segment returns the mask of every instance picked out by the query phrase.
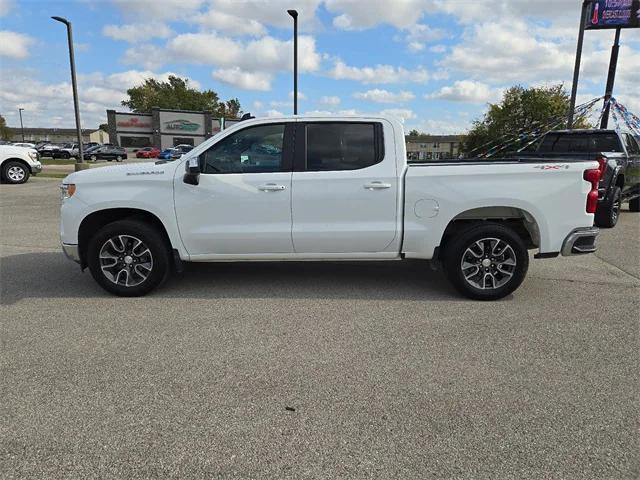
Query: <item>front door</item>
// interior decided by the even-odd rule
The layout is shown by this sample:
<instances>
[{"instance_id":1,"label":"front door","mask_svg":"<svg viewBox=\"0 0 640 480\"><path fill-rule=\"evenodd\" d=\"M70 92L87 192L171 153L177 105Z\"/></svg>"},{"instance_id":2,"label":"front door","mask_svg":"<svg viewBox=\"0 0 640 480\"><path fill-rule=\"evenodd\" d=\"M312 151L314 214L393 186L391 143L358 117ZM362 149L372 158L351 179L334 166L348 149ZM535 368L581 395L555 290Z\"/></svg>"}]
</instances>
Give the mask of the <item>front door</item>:
<instances>
[{"instance_id":1,"label":"front door","mask_svg":"<svg viewBox=\"0 0 640 480\"><path fill-rule=\"evenodd\" d=\"M291 236L291 171L293 124L272 123L244 128L221 139L199 156L201 171L199 186L186 184L182 181L182 171L178 172L175 181L175 201L178 224L183 243L190 255L236 255L259 254L284 254L293 252Z\"/></svg>"},{"instance_id":2,"label":"front door","mask_svg":"<svg viewBox=\"0 0 640 480\"><path fill-rule=\"evenodd\" d=\"M398 176L396 166L393 138L385 139L383 133L383 124L379 122L327 122L298 123L296 138L296 155L292 189L292 236L296 253L371 253L382 252L393 246L397 231Z\"/></svg>"}]
</instances>

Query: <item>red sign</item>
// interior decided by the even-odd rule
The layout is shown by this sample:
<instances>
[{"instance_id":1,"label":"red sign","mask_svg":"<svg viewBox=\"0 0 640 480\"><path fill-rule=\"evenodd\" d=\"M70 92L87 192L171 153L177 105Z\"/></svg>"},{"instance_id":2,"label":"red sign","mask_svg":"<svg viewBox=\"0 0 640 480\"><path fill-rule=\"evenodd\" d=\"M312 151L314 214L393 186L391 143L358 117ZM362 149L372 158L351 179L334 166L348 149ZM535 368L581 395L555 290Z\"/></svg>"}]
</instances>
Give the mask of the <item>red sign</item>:
<instances>
[{"instance_id":1,"label":"red sign","mask_svg":"<svg viewBox=\"0 0 640 480\"><path fill-rule=\"evenodd\" d=\"M136 128L146 128L151 129L151 123L143 122L141 122L137 117L136 119L135 117L125 121L121 121L117 122L117 126L121 127Z\"/></svg>"}]
</instances>

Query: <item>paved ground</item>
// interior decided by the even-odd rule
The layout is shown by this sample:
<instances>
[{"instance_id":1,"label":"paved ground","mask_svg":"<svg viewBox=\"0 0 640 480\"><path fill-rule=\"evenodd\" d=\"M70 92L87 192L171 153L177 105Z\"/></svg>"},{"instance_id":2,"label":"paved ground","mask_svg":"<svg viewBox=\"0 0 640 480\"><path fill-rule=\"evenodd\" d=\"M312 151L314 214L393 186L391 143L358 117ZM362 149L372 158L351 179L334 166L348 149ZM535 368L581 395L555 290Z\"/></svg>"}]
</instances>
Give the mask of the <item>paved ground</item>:
<instances>
[{"instance_id":1,"label":"paved ground","mask_svg":"<svg viewBox=\"0 0 640 480\"><path fill-rule=\"evenodd\" d=\"M431 272L420 263L196 265L149 297L138 299L113 298L98 288L89 275L63 259L57 245L58 203L56 180L35 179L24 186L0 186L1 223L0 422L0 478L150 478L368 478L615 479L638 478L640 255L640 215L624 212L617 229L603 232L599 256L533 261L527 281L512 297L490 304L461 299L438 273Z\"/></svg>"}]
</instances>

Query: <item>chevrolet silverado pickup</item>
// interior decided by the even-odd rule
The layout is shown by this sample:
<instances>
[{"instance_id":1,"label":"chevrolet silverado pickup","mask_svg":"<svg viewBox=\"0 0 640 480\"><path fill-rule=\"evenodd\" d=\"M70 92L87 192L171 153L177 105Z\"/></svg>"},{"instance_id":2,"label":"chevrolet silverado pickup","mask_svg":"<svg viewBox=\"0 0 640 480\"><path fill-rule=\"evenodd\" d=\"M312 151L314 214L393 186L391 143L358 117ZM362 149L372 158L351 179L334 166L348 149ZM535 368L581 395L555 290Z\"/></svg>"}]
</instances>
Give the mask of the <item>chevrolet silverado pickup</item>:
<instances>
[{"instance_id":1,"label":"chevrolet silverado pickup","mask_svg":"<svg viewBox=\"0 0 640 480\"><path fill-rule=\"evenodd\" d=\"M142 296L159 285L173 270L182 271L182 262L387 260L426 259L441 265L452 283L461 293L473 299L494 300L512 293L522 282L529 266L529 250L536 250L535 259L594 252L598 230L592 226L598 198L599 162L574 159L467 161L407 165L403 126L394 119L378 117L296 117L245 120L217 134L173 162L160 161L99 168L69 174L62 182L61 239L64 254L89 270L99 285L116 296Z\"/></svg>"},{"instance_id":2,"label":"chevrolet silverado pickup","mask_svg":"<svg viewBox=\"0 0 640 480\"><path fill-rule=\"evenodd\" d=\"M550 158L557 159L592 159L599 162L601 173L598 191L598 205L595 217L595 224L600 227L611 228L617 224L622 203L628 201L630 211L640 212L640 145L632 133L613 130L576 130L549 131L542 139L538 145L536 153L525 155L521 158L538 159Z\"/></svg>"}]
</instances>

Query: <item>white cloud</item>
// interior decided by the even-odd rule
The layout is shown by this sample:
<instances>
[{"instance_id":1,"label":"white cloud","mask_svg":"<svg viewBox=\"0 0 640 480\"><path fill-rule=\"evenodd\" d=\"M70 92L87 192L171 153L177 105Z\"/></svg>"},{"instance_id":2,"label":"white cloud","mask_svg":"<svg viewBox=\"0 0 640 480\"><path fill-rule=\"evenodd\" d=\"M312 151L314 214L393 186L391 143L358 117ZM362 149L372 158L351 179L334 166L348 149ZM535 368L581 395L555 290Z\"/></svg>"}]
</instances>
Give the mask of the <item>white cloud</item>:
<instances>
[{"instance_id":1,"label":"white cloud","mask_svg":"<svg viewBox=\"0 0 640 480\"><path fill-rule=\"evenodd\" d=\"M121 25L105 25L102 31L103 35L116 40L121 40L133 43L139 42L141 38L147 39L154 38L167 38L172 35L172 31L168 26L161 22L152 22L146 23L137 23Z\"/></svg>"},{"instance_id":2,"label":"white cloud","mask_svg":"<svg viewBox=\"0 0 640 480\"><path fill-rule=\"evenodd\" d=\"M168 19L177 19L186 17L199 8L202 4L204 0L113 0L113 2L126 16L142 18L147 20Z\"/></svg>"},{"instance_id":3,"label":"white cloud","mask_svg":"<svg viewBox=\"0 0 640 480\"><path fill-rule=\"evenodd\" d=\"M437 45L431 46L429 49L430 52L437 53L442 53L446 52L447 48L445 45L439 44Z\"/></svg>"},{"instance_id":4,"label":"white cloud","mask_svg":"<svg viewBox=\"0 0 640 480\"><path fill-rule=\"evenodd\" d=\"M129 65L134 65L149 69L156 68L163 65L166 60L166 56L162 48L152 44L141 44L128 48L125 52L122 58L122 62Z\"/></svg>"},{"instance_id":5,"label":"white cloud","mask_svg":"<svg viewBox=\"0 0 640 480\"><path fill-rule=\"evenodd\" d=\"M362 2L351 0L325 0L325 6L330 12L338 15L333 18L333 25L339 29L350 30L357 30L370 28L379 24L385 23L401 29L414 25L422 17L422 12L427 2L423 0L402 0L391 3L387 0L367 0L366 5Z\"/></svg>"},{"instance_id":6,"label":"white cloud","mask_svg":"<svg viewBox=\"0 0 640 480\"><path fill-rule=\"evenodd\" d=\"M488 85L481 82L470 80L461 80L455 82L450 86L445 86L433 93L425 96L428 99L439 99L459 102L480 103L484 103L498 99L502 93L502 89L491 89Z\"/></svg>"},{"instance_id":7,"label":"white cloud","mask_svg":"<svg viewBox=\"0 0 640 480\"><path fill-rule=\"evenodd\" d=\"M443 134L441 135L454 134L460 134L468 130L470 126L468 121L457 122L449 120L442 120L428 119L417 123L413 122L405 127L406 131L414 128L421 132L423 132L434 135Z\"/></svg>"},{"instance_id":8,"label":"white cloud","mask_svg":"<svg viewBox=\"0 0 640 480\"><path fill-rule=\"evenodd\" d=\"M340 104L341 103L341 99L337 96L322 96L319 101L320 105L336 106Z\"/></svg>"},{"instance_id":9,"label":"white cloud","mask_svg":"<svg viewBox=\"0 0 640 480\"><path fill-rule=\"evenodd\" d=\"M404 39L410 52L416 53L425 49L427 43L441 39L445 36L445 32L443 30L431 27L425 24L417 24L409 29L409 33L406 34Z\"/></svg>"},{"instance_id":10,"label":"white cloud","mask_svg":"<svg viewBox=\"0 0 640 480\"><path fill-rule=\"evenodd\" d=\"M267 34L267 29L263 24L252 18L244 18L212 8L205 13L197 15L193 19L194 22L203 26L208 27L220 32L231 35L246 35L261 36Z\"/></svg>"},{"instance_id":11,"label":"white cloud","mask_svg":"<svg viewBox=\"0 0 640 480\"><path fill-rule=\"evenodd\" d=\"M411 100L415 98L415 95L409 91L401 91L396 93L381 89L374 89L364 92L358 92L354 93L354 97L358 99L379 103L403 103Z\"/></svg>"},{"instance_id":12,"label":"white cloud","mask_svg":"<svg viewBox=\"0 0 640 480\"><path fill-rule=\"evenodd\" d=\"M270 117L281 117L285 116L284 113L274 109L270 109L265 112L265 116Z\"/></svg>"},{"instance_id":13,"label":"white cloud","mask_svg":"<svg viewBox=\"0 0 640 480\"><path fill-rule=\"evenodd\" d=\"M307 98L305 94L303 92L299 91L298 92L298 99L300 100L304 100ZM294 93L295 92L291 91L289 93L289 98L292 99L293 99L294 95Z\"/></svg>"},{"instance_id":14,"label":"white cloud","mask_svg":"<svg viewBox=\"0 0 640 480\"><path fill-rule=\"evenodd\" d=\"M412 110L408 109L395 108L393 109L386 109L379 112L384 116L391 116L395 117L399 119L403 122L416 118L416 114Z\"/></svg>"},{"instance_id":15,"label":"white cloud","mask_svg":"<svg viewBox=\"0 0 640 480\"><path fill-rule=\"evenodd\" d=\"M230 25L238 25L239 30L234 32L225 26L220 25L220 18L215 20L218 26L208 25L230 35L257 34L251 29L258 29L257 25L267 25L282 28L291 28L292 20L285 10L295 8L299 13L299 29L308 30L316 24L316 11L322 0L266 0L210 0L208 13L215 12L222 15ZM252 26L246 26L251 22L257 22ZM244 22L245 26L240 25Z\"/></svg>"},{"instance_id":16,"label":"white cloud","mask_svg":"<svg viewBox=\"0 0 640 480\"><path fill-rule=\"evenodd\" d=\"M248 90L252 90L267 91L271 89L271 83L272 79L271 75L260 72L256 73L244 71L237 67L233 67L225 69L218 69L212 73L213 78L229 85Z\"/></svg>"},{"instance_id":17,"label":"white cloud","mask_svg":"<svg viewBox=\"0 0 640 480\"><path fill-rule=\"evenodd\" d=\"M32 37L24 34L11 31L4 30L0 32L0 57L7 57L15 59L25 59L29 54L29 47L36 42Z\"/></svg>"},{"instance_id":18,"label":"white cloud","mask_svg":"<svg viewBox=\"0 0 640 480\"><path fill-rule=\"evenodd\" d=\"M377 65L374 67L358 67L350 66L340 60L335 63L334 68L327 74L332 78L340 80L344 79L358 81L367 84L382 84L406 82L425 83L430 77L429 73L423 68L419 67L415 70L408 70L402 67L396 67L389 65Z\"/></svg>"},{"instance_id":19,"label":"white cloud","mask_svg":"<svg viewBox=\"0 0 640 480\"><path fill-rule=\"evenodd\" d=\"M10 0L0 0L0 17L1 17L7 14L12 7L12 1Z\"/></svg>"}]
</instances>

